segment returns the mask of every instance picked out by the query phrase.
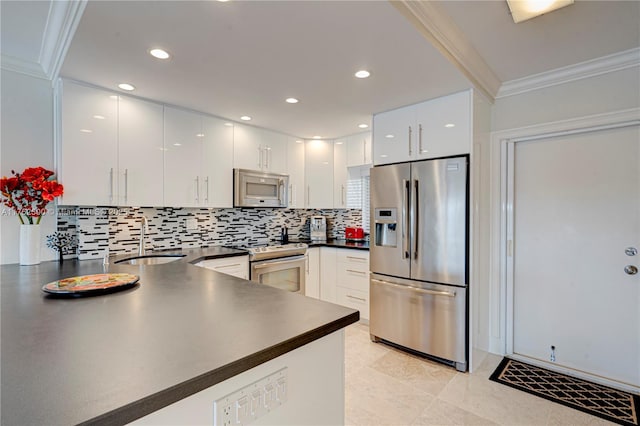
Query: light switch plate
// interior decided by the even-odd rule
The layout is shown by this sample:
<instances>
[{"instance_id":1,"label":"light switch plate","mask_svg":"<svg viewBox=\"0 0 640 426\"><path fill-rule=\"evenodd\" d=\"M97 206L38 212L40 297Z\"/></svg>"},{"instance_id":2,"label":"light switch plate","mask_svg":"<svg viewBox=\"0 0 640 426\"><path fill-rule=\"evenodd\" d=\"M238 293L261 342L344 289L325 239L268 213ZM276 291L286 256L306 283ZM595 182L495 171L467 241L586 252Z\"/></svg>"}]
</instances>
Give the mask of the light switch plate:
<instances>
[{"instance_id":1,"label":"light switch plate","mask_svg":"<svg viewBox=\"0 0 640 426\"><path fill-rule=\"evenodd\" d=\"M197 220L194 218L187 218L186 221L186 229L189 230L197 230L198 226Z\"/></svg>"}]
</instances>

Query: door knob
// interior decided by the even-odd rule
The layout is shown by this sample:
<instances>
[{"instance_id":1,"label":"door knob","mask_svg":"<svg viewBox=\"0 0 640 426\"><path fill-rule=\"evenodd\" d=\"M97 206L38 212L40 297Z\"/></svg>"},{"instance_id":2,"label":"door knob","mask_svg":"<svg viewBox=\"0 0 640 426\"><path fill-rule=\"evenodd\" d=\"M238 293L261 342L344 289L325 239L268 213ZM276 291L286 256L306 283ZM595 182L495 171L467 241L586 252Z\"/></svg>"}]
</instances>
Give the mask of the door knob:
<instances>
[{"instance_id":1,"label":"door knob","mask_svg":"<svg viewBox=\"0 0 640 426\"><path fill-rule=\"evenodd\" d=\"M625 249L625 254L628 256L635 256L638 252L636 248L634 247L629 247Z\"/></svg>"},{"instance_id":2,"label":"door knob","mask_svg":"<svg viewBox=\"0 0 640 426\"><path fill-rule=\"evenodd\" d=\"M626 265L624 269L625 273L629 275L633 275L637 274L638 270L638 269L636 266L632 265Z\"/></svg>"}]
</instances>

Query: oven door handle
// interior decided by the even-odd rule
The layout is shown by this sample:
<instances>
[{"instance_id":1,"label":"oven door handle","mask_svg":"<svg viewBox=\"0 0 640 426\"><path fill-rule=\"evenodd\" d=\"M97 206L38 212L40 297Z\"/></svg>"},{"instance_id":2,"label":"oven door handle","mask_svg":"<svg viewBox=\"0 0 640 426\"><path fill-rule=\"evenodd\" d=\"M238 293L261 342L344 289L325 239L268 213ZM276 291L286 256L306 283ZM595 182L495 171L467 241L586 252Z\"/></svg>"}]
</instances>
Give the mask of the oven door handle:
<instances>
[{"instance_id":1,"label":"oven door handle","mask_svg":"<svg viewBox=\"0 0 640 426\"><path fill-rule=\"evenodd\" d=\"M293 259L289 259L281 261L277 261L273 262L268 261L264 263L260 264L254 264L253 267L256 270L276 266L293 262L298 262L296 261L304 260L304 256L301 256L303 257Z\"/></svg>"}]
</instances>

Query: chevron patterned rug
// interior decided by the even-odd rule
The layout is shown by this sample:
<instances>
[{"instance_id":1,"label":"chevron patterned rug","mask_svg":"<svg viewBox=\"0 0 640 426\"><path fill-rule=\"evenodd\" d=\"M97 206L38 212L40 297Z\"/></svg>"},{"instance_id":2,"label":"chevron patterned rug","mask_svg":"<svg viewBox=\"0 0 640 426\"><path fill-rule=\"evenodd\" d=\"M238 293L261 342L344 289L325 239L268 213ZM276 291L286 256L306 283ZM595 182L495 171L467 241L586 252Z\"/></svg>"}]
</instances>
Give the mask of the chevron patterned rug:
<instances>
[{"instance_id":1,"label":"chevron patterned rug","mask_svg":"<svg viewBox=\"0 0 640 426\"><path fill-rule=\"evenodd\" d=\"M491 376L490 380L533 394L546 399L622 425L639 426L640 395L618 390L605 386L590 382L510 359L505 357Z\"/></svg>"}]
</instances>

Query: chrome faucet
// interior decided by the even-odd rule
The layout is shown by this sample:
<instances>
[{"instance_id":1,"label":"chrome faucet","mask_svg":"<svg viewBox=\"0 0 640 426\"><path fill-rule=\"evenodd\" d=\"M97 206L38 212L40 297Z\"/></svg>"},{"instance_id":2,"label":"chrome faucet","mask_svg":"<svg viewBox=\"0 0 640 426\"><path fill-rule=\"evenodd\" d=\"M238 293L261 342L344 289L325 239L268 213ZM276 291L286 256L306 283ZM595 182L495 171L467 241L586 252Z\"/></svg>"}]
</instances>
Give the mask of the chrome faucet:
<instances>
[{"instance_id":1,"label":"chrome faucet","mask_svg":"<svg viewBox=\"0 0 640 426\"><path fill-rule=\"evenodd\" d=\"M141 224L140 231L139 246L138 255L140 256L145 255L145 246L144 241L145 235L145 231L148 226L148 221L146 217L145 216L141 216Z\"/></svg>"}]
</instances>

